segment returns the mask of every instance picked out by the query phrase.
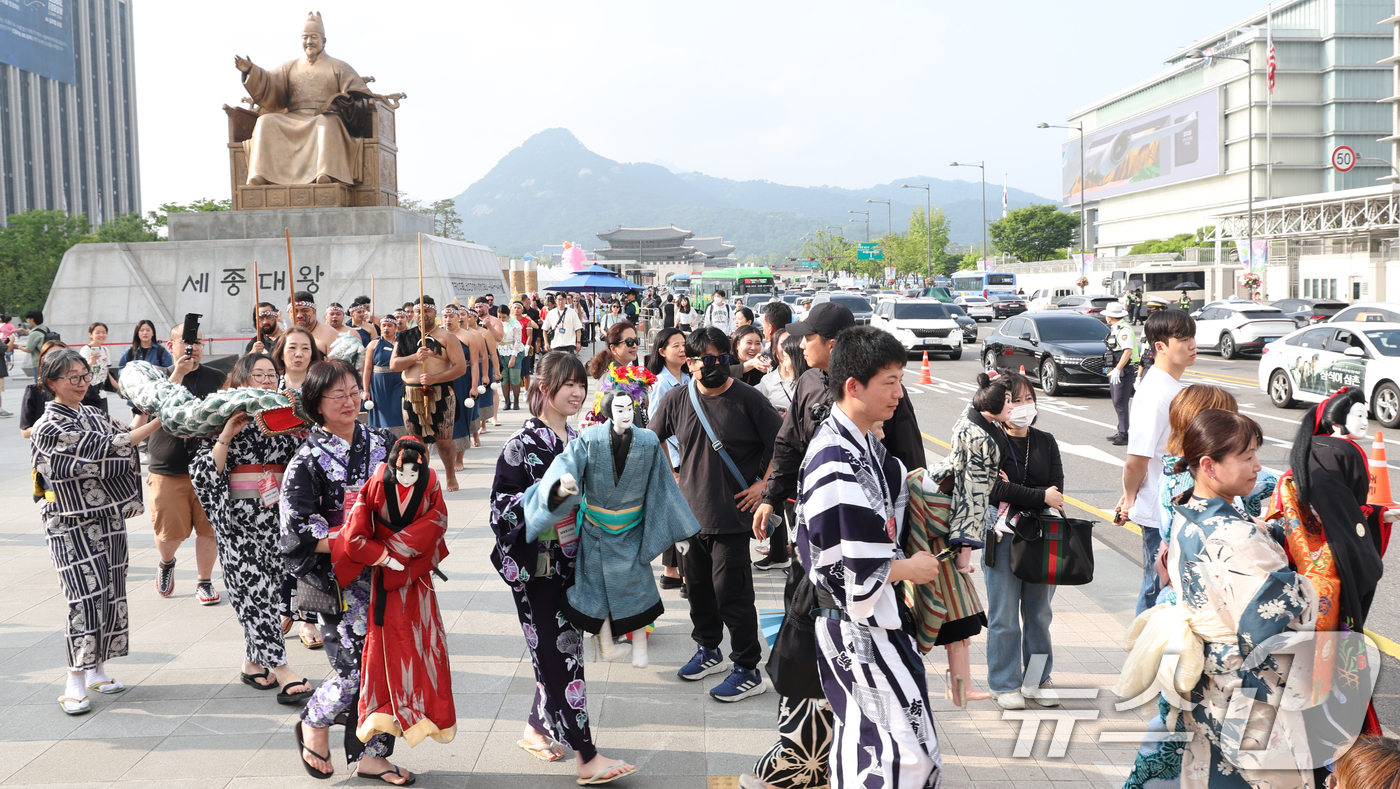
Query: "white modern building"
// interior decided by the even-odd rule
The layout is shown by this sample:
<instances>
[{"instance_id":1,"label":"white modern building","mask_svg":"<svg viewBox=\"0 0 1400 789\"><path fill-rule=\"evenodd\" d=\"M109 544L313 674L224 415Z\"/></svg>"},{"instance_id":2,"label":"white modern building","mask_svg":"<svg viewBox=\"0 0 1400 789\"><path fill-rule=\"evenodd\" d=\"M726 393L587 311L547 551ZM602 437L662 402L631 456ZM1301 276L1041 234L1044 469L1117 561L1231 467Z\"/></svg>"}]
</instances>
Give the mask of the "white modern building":
<instances>
[{"instance_id":1,"label":"white modern building","mask_svg":"<svg viewBox=\"0 0 1400 789\"><path fill-rule=\"evenodd\" d=\"M1268 85L1268 13L1264 10L1168 55L1163 71L1072 113L1066 125L1082 126L1086 153L1080 158L1080 132L1071 129L1064 151L1064 202L1067 210L1079 206L1082 189L1090 227L1089 240L1098 255L1124 255L1137 243L1193 231L1218 222L1218 215L1248 204L1251 182L1255 204L1377 186L1378 179L1391 174L1395 104L1392 56L1396 53L1395 0L1294 0L1273 5L1272 32L1276 57L1276 83L1271 97ZM1339 145L1351 148L1360 159L1348 173L1333 169L1330 155Z\"/></svg>"}]
</instances>

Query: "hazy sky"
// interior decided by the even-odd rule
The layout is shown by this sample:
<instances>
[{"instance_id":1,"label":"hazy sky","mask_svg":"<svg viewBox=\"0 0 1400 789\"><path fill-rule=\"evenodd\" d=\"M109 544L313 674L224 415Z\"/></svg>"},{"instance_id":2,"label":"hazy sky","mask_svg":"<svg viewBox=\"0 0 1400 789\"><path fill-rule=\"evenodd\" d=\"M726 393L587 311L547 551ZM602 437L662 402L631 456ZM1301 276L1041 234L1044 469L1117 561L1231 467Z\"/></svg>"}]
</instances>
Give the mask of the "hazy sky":
<instances>
[{"instance_id":1,"label":"hazy sky","mask_svg":"<svg viewBox=\"0 0 1400 789\"><path fill-rule=\"evenodd\" d=\"M548 127L567 127L594 152L622 161L663 161L716 176L803 185L862 187L916 174L976 180L977 170L949 168L949 160L988 160L988 178L1045 196L1056 197L1062 131L1035 129L1037 122L1061 123L1070 111L1157 72L1168 53L1263 9L1265 3L1240 0L1177 0L1173 4L1091 0L968 2L945 0L587 2L531 2L527 0L391 3L350 0L297 5L280 0L243 0L236 4L134 0L143 201L147 210L163 202L229 196L226 120L220 106L243 98L234 53L269 67L298 56L301 24L313 6L324 15L330 54L377 78L376 90L410 94L398 114L399 188L425 200L457 195L530 135Z\"/></svg>"}]
</instances>

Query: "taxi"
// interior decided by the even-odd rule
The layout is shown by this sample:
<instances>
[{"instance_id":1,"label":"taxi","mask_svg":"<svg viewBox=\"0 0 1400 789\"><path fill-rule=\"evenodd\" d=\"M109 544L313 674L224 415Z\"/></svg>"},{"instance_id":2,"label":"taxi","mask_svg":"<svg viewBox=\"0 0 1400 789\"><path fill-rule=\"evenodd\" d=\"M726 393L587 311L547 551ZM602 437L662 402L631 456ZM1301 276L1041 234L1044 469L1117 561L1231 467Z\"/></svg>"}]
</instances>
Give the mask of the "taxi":
<instances>
[{"instance_id":1,"label":"taxi","mask_svg":"<svg viewBox=\"0 0 1400 789\"><path fill-rule=\"evenodd\" d=\"M1316 324L1295 331L1265 346L1259 365L1259 386L1277 408L1288 408L1298 403L1317 403L1341 387L1356 386L1363 388L1373 418L1390 430L1400 426L1400 322L1347 321Z\"/></svg>"}]
</instances>

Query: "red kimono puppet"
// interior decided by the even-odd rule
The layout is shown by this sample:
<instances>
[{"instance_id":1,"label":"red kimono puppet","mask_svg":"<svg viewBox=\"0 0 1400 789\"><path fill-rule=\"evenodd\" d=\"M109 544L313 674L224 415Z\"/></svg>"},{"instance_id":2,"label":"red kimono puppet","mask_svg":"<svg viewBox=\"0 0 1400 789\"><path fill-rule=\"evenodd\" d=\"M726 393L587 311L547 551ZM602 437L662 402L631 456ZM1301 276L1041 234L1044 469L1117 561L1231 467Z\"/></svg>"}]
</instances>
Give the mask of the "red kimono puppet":
<instances>
[{"instance_id":1,"label":"red kimono puppet","mask_svg":"<svg viewBox=\"0 0 1400 789\"><path fill-rule=\"evenodd\" d=\"M372 566L373 580L366 639L362 657L357 736L364 742L381 731L405 739L412 748L428 736L445 744L454 738L456 725L446 641L431 575L448 553L444 540L448 516L436 473L428 467L426 446L414 437L399 438L382 464L364 485L338 540L332 540L337 578L355 578L364 566Z\"/></svg>"}]
</instances>

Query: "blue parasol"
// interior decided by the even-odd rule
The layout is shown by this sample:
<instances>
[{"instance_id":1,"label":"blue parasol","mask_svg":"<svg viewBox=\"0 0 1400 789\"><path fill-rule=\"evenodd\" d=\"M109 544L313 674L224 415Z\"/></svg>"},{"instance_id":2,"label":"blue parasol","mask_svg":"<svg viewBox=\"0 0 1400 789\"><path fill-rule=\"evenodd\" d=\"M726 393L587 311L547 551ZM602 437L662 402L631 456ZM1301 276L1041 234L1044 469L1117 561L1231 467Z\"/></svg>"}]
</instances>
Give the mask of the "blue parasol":
<instances>
[{"instance_id":1,"label":"blue parasol","mask_svg":"<svg viewBox=\"0 0 1400 789\"><path fill-rule=\"evenodd\" d=\"M643 290L642 286L636 284L610 273L589 273L579 272L543 289L552 292L586 292L586 293L636 291Z\"/></svg>"}]
</instances>

